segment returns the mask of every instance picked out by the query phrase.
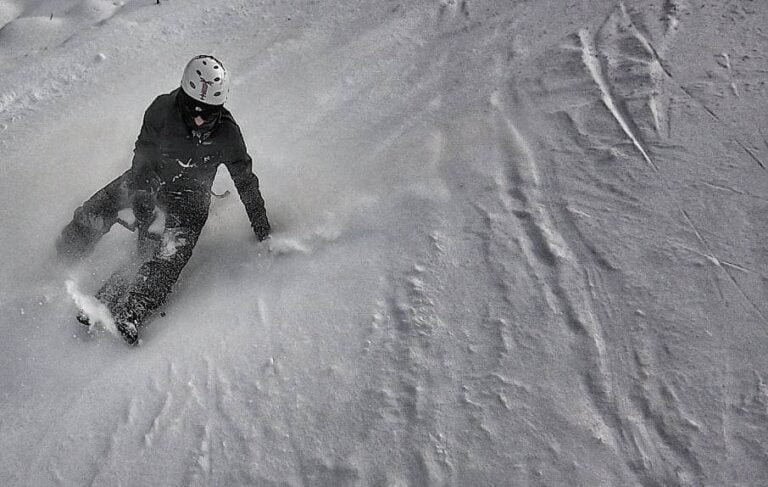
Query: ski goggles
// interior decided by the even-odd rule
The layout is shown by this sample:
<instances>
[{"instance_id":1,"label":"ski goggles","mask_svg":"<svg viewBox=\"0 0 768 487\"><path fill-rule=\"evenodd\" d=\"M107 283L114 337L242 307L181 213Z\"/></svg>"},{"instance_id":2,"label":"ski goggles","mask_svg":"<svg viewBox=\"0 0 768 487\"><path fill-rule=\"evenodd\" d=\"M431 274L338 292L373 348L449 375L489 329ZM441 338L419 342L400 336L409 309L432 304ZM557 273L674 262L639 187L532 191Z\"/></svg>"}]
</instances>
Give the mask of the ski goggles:
<instances>
[{"instance_id":1,"label":"ski goggles","mask_svg":"<svg viewBox=\"0 0 768 487\"><path fill-rule=\"evenodd\" d=\"M194 116L199 116L205 120L210 121L216 119L220 115L221 111L221 107L217 106L204 105L200 104L197 104L193 106L192 112Z\"/></svg>"},{"instance_id":2,"label":"ski goggles","mask_svg":"<svg viewBox=\"0 0 768 487\"><path fill-rule=\"evenodd\" d=\"M206 121L212 121L218 118L221 113L221 106L211 105L200 102L194 99L182 91L180 92L181 98L181 106L185 115L191 118L200 117Z\"/></svg>"}]
</instances>

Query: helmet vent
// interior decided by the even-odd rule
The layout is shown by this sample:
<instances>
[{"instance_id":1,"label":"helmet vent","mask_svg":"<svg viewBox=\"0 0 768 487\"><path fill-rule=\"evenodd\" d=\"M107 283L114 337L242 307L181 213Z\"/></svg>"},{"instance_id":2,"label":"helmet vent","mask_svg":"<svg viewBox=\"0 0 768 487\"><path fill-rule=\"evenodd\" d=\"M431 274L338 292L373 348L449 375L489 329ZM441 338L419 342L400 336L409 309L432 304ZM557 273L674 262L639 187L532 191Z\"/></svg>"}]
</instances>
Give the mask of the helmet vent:
<instances>
[{"instance_id":1,"label":"helmet vent","mask_svg":"<svg viewBox=\"0 0 768 487\"><path fill-rule=\"evenodd\" d=\"M203 65L207 66L207 63L204 59L202 62Z\"/></svg>"},{"instance_id":2,"label":"helmet vent","mask_svg":"<svg viewBox=\"0 0 768 487\"><path fill-rule=\"evenodd\" d=\"M196 70L196 73L200 76L202 76L202 74L200 70Z\"/></svg>"},{"instance_id":3,"label":"helmet vent","mask_svg":"<svg viewBox=\"0 0 768 487\"><path fill-rule=\"evenodd\" d=\"M217 96L221 96L221 92L216 92L215 91L214 96L219 97Z\"/></svg>"},{"instance_id":4,"label":"helmet vent","mask_svg":"<svg viewBox=\"0 0 768 487\"><path fill-rule=\"evenodd\" d=\"M215 64L214 69L218 70L219 68L220 67L216 65Z\"/></svg>"},{"instance_id":5,"label":"helmet vent","mask_svg":"<svg viewBox=\"0 0 768 487\"><path fill-rule=\"evenodd\" d=\"M195 86L194 82L190 81L189 83L192 88L195 89L196 89L196 84Z\"/></svg>"},{"instance_id":6,"label":"helmet vent","mask_svg":"<svg viewBox=\"0 0 768 487\"><path fill-rule=\"evenodd\" d=\"M221 80L221 78L219 77L217 77L213 80L216 82L222 81Z\"/></svg>"}]
</instances>

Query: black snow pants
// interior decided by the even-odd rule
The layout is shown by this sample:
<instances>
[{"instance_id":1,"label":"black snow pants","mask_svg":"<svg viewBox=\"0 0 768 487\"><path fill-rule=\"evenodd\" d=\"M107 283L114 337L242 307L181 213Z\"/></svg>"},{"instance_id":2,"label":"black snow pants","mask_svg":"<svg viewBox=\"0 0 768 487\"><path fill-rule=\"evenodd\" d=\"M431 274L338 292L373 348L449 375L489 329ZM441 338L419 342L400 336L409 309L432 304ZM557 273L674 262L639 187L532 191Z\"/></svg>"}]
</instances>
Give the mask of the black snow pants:
<instances>
[{"instance_id":1,"label":"black snow pants","mask_svg":"<svg viewBox=\"0 0 768 487\"><path fill-rule=\"evenodd\" d=\"M128 190L126 172L100 190L75 211L74 218L64 229L57 243L57 249L60 255L75 258L83 257L92 252L96 244L119 219L119 213L130 208L135 218L140 264L136 265L127 265L113 273L95 296L109 308L116 320L142 324L151 313L165 302L173 286L190 257L208 216L210 196L207 192L189 190L163 191L156 196ZM150 227L154 228L158 224L151 219L157 215L155 208L160 210L164 223L157 234L150 233Z\"/></svg>"}]
</instances>

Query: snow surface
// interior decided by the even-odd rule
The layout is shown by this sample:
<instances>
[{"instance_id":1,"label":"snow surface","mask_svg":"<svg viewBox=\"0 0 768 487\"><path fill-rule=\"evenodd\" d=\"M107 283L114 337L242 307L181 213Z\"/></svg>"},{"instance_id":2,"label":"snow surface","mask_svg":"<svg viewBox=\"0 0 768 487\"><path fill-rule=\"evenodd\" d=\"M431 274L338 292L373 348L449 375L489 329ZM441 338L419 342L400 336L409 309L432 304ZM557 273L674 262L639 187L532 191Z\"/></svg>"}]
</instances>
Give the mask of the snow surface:
<instances>
[{"instance_id":1,"label":"snow surface","mask_svg":"<svg viewBox=\"0 0 768 487\"><path fill-rule=\"evenodd\" d=\"M768 174L766 79L768 2L740 0L505 0L338 1L90 0L0 0L0 337L0 486L287 485L370 486L768 486L768 306L766 302ZM104 239L90 261L69 269L55 260L53 242L75 207L127 167L144 110L156 95L177 87L185 61L199 53L215 53L230 68L235 84L228 105L242 126L275 230L271 243L255 243L238 197L215 199L208 225L165 311L143 330L141 346L132 349L109 333L88 334L76 322L67 286L91 294L129 252L132 234L118 227ZM234 189L225 172L216 179L216 192Z\"/></svg>"}]
</instances>

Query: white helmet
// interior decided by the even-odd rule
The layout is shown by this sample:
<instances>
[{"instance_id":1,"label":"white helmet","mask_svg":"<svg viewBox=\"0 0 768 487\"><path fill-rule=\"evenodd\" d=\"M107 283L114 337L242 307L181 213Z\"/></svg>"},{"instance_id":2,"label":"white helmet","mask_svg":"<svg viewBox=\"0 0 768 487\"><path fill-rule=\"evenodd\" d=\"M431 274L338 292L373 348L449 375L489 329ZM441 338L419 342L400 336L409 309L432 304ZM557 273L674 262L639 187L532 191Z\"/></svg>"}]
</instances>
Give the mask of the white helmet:
<instances>
[{"instance_id":1,"label":"white helmet","mask_svg":"<svg viewBox=\"0 0 768 487\"><path fill-rule=\"evenodd\" d=\"M182 79L181 86L185 93L196 100L209 105L223 105L225 102L229 93L230 83L228 73L222 64L212 56L208 55L201 55L192 59L186 66Z\"/></svg>"}]
</instances>

